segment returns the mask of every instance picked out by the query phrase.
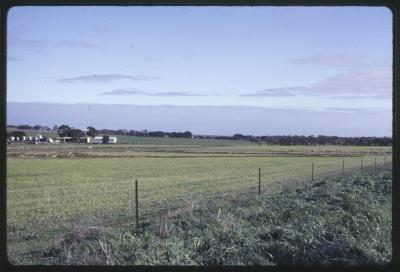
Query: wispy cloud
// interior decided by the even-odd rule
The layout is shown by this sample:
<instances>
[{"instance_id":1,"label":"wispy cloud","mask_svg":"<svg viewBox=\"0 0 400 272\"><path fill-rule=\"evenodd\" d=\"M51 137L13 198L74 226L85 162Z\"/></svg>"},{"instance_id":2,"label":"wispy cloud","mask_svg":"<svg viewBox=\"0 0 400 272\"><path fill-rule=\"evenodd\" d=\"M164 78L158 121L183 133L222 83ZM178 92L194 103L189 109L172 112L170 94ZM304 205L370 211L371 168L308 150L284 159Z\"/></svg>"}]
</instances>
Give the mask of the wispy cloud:
<instances>
[{"instance_id":1,"label":"wispy cloud","mask_svg":"<svg viewBox=\"0 0 400 272\"><path fill-rule=\"evenodd\" d=\"M160 92L156 93L152 93L148 95L155 96L205 96L201 94L190 93L184 92Z\"/></svg>"},{"instance_id":2,"label":"wispy cloud","mask_svg":"<svg viewBox=\"0 0 400 272\"><path fill-rule=\"evenodd\" d=\"M371 60L370 57L362 55L356 55L334 54L320 54L304 58L300 58L292 59L291 62L297 64L317 65L326 66L351 67L353 68L357 67L361 67L370 64Z\"/></svg>"},{"instance_id":3,"label":"wispy cloud","mask_svg":"<svg viewBox=\"0 0 400 272\"><path fill-rule=\"evenodd\" d=\"M289 97L296 96L299 89L304 87L291 87L289 88L277 88L262 90L256 91L253 93L243 94L239 96L248 97Z\"/></svg>"},{"instance_id":4,"label":"wispy cloud","mask_svg":"<svg viewBox=\"0 0 400 272\"><path fill-rule=\"evenodd\" d=\"M337 99L390 99L392 94L392 73L391 69L381 68L376 68L372 69L354 69L313 83L309 85L301 86L293 86L278 88L272 88L250 93L242 94L243 97L280 97L303 96L313 96Z\"/></svg>"},{"instance_id":5,"label":"wispy cloud","mask_svg":"<svg viewBox=\"0 0 400 272\"><path fill-rule=\"evenodd\" d=\"M389 113L391 112L386 109L372 108L365 108L347 107L329 107L324 109L327 111L339 112L346 113Z\"/></svg>"},{"instance_id":6,"label":"wispy cloud","mask_svg":"<svg viewBox=\"0 0 400 272\"><path fill-rule=\"evenodd\" d=\"M142 95L143 93L143 92L133 88L129 89L119 89L111 91L101 93L98 95Z\"/></svg>"},{"instance_id":7,"label":"wispy cloud","mask_svg":"<svg viewBox=\"0 0 400 272\"><path fill-rule=\"evenodd\" d=\"M385 94L367 95L339 95L327 96L327 98L332 99L357 99L355 100L362 99L390 99L392 98L391 93L385 93Z\"/></svg>"},{"instance_id":8,"label":"wispy cloud","mask_svg":"<svg viewBox=\"0 0 400 272\"><path fill-rule=\"evenodd\" d=\"M146 81L159 79L159 77L153 76L148 76L144 75L140 76L134 76L119 74L103 74L99 75L93 74L95 75L82 76L58 79L57 82L68 83L98 83L114 81L119 80L125 80L123 79L134 81Z\"/></svg>"},{"instance_id":9,"label":"wispy cloud","mask_svg":"<svg viewBox=\"0 0 400 272\"><path fill-rule=\"evenodd\" d=\"M57 48L61 48L65 47L70 48L81 48L100 49L105 49L105 47L96 44L78 41L59 41L54 43L53 47Z\"/></svg>"},{"instance_id":10,"label":"wispy cloud","mask_svg":"<svg viewBox=\"0 0 400 272\"><path fill-rule=\"evenodd\" d=\"M35 39L23 39L18 37L10 36L7 40L7 45L10 47L17 47L35 51L42 51L47 45L47 43L43 41Z\"/></svg>"},{"instance_id":11,"label":"wispy cloud","mask_svg":"<svg viewBox=\"0 0 400 272\"><path fill-rule=\"evenodd\" d=\"M156 96L173 97L194 96L204 96L200 94L199 94L184 92L149 92L143 91L133 88L127 88L125 89L119 89L107 92L102 93L99 95L133 95L152 96Z\"/></svg>"},{"instance_id":12,"label":"wispy cloud","mask_svg":"<svg viewBox=\"0 0 400 272\"><path fill-rule=\"evenodd\" d=\"M315 83L310 86L309 91L322 94L331 94L335 96L340 96L347 95L383 97L386 98L390 97L392 92L392 70L387 68L371 68L367 69L350 70L349 72L342 73L335 76L324 79Z\"/></svg>"}]
</instances>

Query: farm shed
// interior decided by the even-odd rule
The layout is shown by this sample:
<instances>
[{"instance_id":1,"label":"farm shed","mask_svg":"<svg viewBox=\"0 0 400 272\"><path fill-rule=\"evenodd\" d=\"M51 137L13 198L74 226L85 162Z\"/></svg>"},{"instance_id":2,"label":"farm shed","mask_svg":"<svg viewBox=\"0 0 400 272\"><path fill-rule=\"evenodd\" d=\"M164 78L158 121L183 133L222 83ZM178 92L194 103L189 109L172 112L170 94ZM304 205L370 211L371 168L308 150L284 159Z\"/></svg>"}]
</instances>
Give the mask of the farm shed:
<instances>
[{"instance_id":1,"label":"farm shed","mask_svg":"<svg viewBox=\"0 0 400 272\"><path fill-rule=\"evenodd\" d=\"M97 136L93 138L92 143L95 144L101 144L102 142L102 138L104 137L100 136Z\"/></svg>"},{"instance_id":2,"label":"farm shed","mask_svg":"<svg viewBox=\"0 0 400 272\"><path fill-rule=\"evenodd\" d=\"M55 138L54 141L56 143L62 143L71 142L73 140L72 137L57 137L59 138Z\"/></svg>"},{"instance_id":3,"label":"farm shed","mask_svg":"<svg viewBox=\"0 0 400 272\"><path fill-rule=\"evenodd\" d=\"M103 142L103 136L96 136L95 138L94 136L92 143L97 144L102 144ZM117 142L117 137L111 136L113 137L109 137L108 144L116 144Z\"/></svg>"},{"instance_id":4,"label":"farm shed","mask_svg":"<svg viewBox=\"0 0 400 272\"><path fill-rule=\"evenodd\" d=\"M85 143L91 143L91 137L87 136L83 137L80 137L80 142Z\"/></svg>"}]
</instances>

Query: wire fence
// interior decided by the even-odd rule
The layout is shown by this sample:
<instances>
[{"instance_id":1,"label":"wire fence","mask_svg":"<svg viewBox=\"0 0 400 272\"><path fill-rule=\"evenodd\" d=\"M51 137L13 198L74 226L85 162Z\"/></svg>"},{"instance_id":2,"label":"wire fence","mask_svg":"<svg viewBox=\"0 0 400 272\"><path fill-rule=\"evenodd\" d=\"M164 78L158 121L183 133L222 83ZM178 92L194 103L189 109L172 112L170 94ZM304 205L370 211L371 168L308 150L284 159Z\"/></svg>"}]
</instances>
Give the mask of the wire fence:
<instances>
[{"instance_id":1,"label":"wire fence","mask_svg":"<svg viewBox=\"0 0 400 272\"><path fill-rule=\"evenodd\" d=\"M230 201L238 204L241 200L255 198L260 194L296 187L308 182L314 182L330 176L344 175L358 171L362 173L368 170L378 170L391 167L391 157L363 157L358 160L342 158L334 158L330 160L312 161L307 161L301 164L289 165L283 170L281 165L268 165L264 167L227 170L220 169L211 173L198 173L188 176L168 176L174 179L173 185L163 186L162 181L166 178L147 178L118 181L93 183L70 186L50 186L44 190L36 188L18 189L7 190L7 223L8 241L17 242L39 240L55 241L64 235L78 228L92 228L107 229L145 227L158 221L163 217L191 211L196 207L209 205L214 201Z\"/></svg>"}]
</instances>

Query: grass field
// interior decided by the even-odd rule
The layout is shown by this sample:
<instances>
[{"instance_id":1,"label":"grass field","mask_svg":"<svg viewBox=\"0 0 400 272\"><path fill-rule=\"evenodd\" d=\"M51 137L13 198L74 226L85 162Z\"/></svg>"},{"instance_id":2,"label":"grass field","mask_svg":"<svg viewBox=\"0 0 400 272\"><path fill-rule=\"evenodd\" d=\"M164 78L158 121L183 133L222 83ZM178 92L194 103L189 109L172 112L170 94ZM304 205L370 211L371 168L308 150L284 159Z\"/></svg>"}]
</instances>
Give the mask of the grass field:
<instances>
[{"instance_id":1,"label":"grass field","mask_svg":"<svg viewBox=\"0 0 400 272\"><path fill-rule=\"evenodd\" d=\"M211 146L215 145L220 146L227 146L236 144L237 145L255 145L257 144L249 141L241 140L230 140L208 139L174 138L152 137L134 136L130 136L118 135L117 138L120 143L124 143L133 144L131 143L140 144L163 145L190 145Z\"/></svg>"},{"instance_id":2,"label":"grass field","mask_svg":"<svg viewBox=\"0 0 400 272\"><path fill-rule=\"evenodd\" d=\"M284 146L252 145L240 145L236 144L226 145L189 145L181 143L176 145L148 144L112 144L108 145L70 144L30 145L22 144L16 144L8 145L7 150L7 156L20 158L71 157L84 157L103 158L116 157L120 158L167 157L219 157L275 157L279 156L302 157L308 156L315 157L348 157L372 155L380 156L387 155L391 155L391 147L367 146Z\"/></svg>"},{"instance_id":3,"label":"grass field","mask_svg":"<svg viewBox=\"0 0 400 272\"><path fill-rule=\"evenodd\" d=\"M341 174L344 159L346 172L360 170L360 163L363 158L363 168L374 166L376 156L378 166L382 165L385 154L391 154L391 147L343 147L321 146L315 147L293 146L278 146L234 145L229 146L173 145L97 145L61 144L59 145L9 145L7 152L7 215L8 253L11 261L21 263L28 262L34 252L46 249L67 232L77 227L99 227L111 229L128 228L134 224L134 180L139 179L139 195L140 217L142 224L150 224L158 215L160 209L164 211L173 211L191 203L201 203L213 198L236 198L255 190L258 185L258 168L261 168L261 188L263 192L278 190L287 187L297 186L297 183L311 178L311 164L314 163L314 178L319 179L324 176Z\"/></svg>"}]
</instances>

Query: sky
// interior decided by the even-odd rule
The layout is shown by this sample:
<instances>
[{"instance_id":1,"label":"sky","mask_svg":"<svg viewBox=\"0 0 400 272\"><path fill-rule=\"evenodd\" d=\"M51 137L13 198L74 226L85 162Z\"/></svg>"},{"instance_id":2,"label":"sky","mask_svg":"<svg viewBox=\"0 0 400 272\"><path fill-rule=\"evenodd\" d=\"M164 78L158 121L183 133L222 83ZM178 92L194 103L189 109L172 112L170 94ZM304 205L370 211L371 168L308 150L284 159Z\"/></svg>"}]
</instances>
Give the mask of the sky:
<instances>
[{"instance_id":1,"label":"sky","mask_svg":"<svg viewBox=\"0 0 400 272\"><path fill-rule=\"evenodd\" d=\"M382 7L15 7L9 11L7 25L7 102L31 102L73 104L80 103L91 104L201 106L217 106L258 107L281 110L314 111L317 119L319 113L362 113L369 128L369 135L391 135L392 109L392 15L389 9ZM350 134L341 130L340 122L332 125L334 134ZM245 129L248 120L236 123L237 130ZM290 115L284 114L275 118L296 118L295 114ZM371 116L379 114L382 118L377 121ZM26 120L13 118L14 123ZM282 127L282 134L290 130ZM299 125L307 126L308 121Z\"/></svg>"}]
</instances>

